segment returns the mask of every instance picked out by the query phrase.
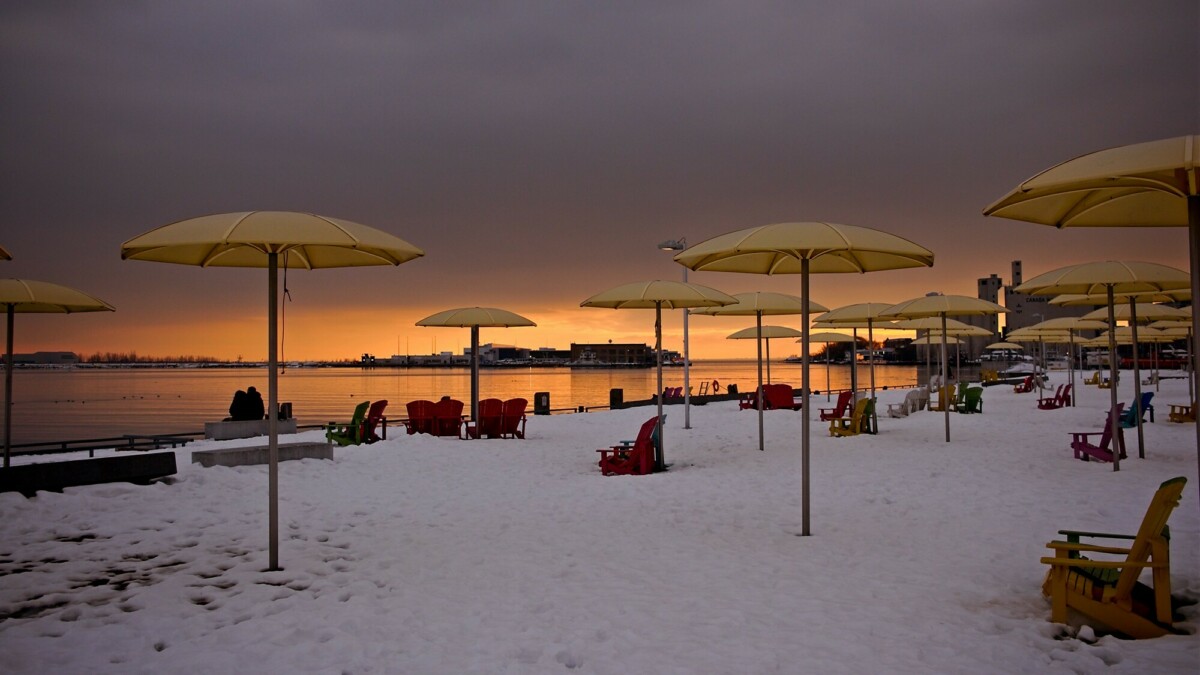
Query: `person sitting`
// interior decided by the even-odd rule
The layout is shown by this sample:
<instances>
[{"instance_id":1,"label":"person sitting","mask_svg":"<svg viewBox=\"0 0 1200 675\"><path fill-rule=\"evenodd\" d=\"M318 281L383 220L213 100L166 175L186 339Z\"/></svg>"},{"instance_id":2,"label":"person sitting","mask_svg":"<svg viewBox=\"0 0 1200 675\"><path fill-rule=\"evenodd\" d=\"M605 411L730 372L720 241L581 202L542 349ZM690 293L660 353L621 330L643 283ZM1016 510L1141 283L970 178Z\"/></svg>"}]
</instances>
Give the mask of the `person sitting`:
<instances>
[{"instance_id":1,"label":"person sitting","mask_svg":"<svg viewBox=\"0 0 1200 675\"><path fill-rule=\"evenodd\" d=\"M236 421L246 419L244 416L246 408L247 394L245 391L239 389L235 393L229 409L229 417L226 418L226 421Z\"/></svg>"},{"instance_id":2,"label":"person sitting","mask_svg":"<svg viewBox=\"0 0 1200 675\"><path fill-rule=\"evenodd\" d=\"M246 415L245 419L254 420L260 420L265 419L265 405L261 395L254 386L250 386L246 393Z\"/></svg>"}]
</instances>

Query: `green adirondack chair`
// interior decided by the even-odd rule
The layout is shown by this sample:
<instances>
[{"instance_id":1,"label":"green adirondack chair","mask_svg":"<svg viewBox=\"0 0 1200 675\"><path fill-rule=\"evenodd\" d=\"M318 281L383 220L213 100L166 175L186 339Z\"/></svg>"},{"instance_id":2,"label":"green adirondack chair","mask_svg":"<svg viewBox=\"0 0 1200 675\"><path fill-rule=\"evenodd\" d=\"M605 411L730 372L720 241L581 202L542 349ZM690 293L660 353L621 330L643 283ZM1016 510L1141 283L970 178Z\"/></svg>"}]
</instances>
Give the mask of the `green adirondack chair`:
<instances>
[{"instance_id":1,"label":"green adirondack chair","mask_svg":"<svg viewBox=\"0 0 1200 675\"><path fill-rule=\"evenodd\" d=\"M969 413L982 413L982 403L983 387L968 387L965 392L962 403L958 404L956 407L957 412L966 414Z\"/></svg>"},{"instance_id":2,"label":"green adirondack chair","mask_svg":"<svg viewBox=\"0 0 1200 675\"><path fill-rule=\"evenodd\" d=\"M341 446L352 444L359 444L363 441L364 421L371 401L364 401L355 407L351 420L345 424L340 424L336 422L328 422L326 429L326 439Z\"/></svg>"}]
</instances>

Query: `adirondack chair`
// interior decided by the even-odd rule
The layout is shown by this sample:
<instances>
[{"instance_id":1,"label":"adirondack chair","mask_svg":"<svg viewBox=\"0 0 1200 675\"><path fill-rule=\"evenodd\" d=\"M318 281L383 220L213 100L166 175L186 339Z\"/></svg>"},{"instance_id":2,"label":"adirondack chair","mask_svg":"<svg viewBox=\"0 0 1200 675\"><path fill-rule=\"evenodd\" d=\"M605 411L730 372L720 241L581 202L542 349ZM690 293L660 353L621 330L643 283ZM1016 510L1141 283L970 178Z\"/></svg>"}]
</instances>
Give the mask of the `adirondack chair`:
<instances>
[{"instance_id":1,"label":"adirondack chair","mask_svg":"<svg viewBox=\"0 0 1200 675\"><path fill-rule=\"evenodd\" d=\"M645 475L653 472L654 468L655 447L657 443L656 433L658 419L656 415L643 423L635 441L624 441L605 449L596 450L602 454L598 464L603 475Z\"/></svg>"},{"instance_id":2,"label":"adirondack chair","mask_svg":"<svg viewBox=\"0 0 1200 675\"><path fill-rule=\"evenodd\" d=\"M853 396L853 391L847 390L839 393L834 408L823 408L819 409L820 417L820 421L830 421L845 416Z\"/></svg>"},{"instance_id":3,"label":"adirondack chair","mask_svg":"<svg viewBox=\"0 0 1200 675\"><path fill-rule=\"evenodd\" d=\"M478 418L473 425L467 425L467 435L472 438L501 438L502 424L501 419L504 402L496 398L480 399L478 406Z\"/></svg>"},{"instance_id":4,"label":"adirondack chair","mask_svg":"<svg viewBox=\"0 0 1200 675\"><path fill-rule=\"evenodd\" d=\"M793 388L787 384L768 384L763 386L764 396L764 409L779 410L777 409L799 410L802 406L795 400Z\"/></svg>"},{"instance_id":5,"label":"adirondack chair","mask_svg":"<svg viewBox=\"0 0 1200 675\"><path fill-rule=\"evenodd\" d=\"M1194 404L1185 405L1183 404L1169 404L1170 409L1168 416L1169 421L1177 423L1196 423L1196 413Z\"/></svg>"},{"instance_id":6,"label":"adirondack chair","mask_svg":"<svg viewBox=\"0 0 1200 675\"><path fill-rule=\"evenodd\" d=\"M367 443L372 443L386 439L387 419L383 414L388 404L388 400L379 400L372 403L363 422L362 442Z\"/></svg>"},{"instance_id":7,"label":"adirondack chair","mask_svg":"<svg viewBox=\"0 0 1200 675\"><path fill-rule=\"evenodd\" d=\"M757 409L758 403L757 392L746 392L739 395L739 409L743 410L748 409Z\"/></svg>"},{"instance_id":8,"label":"adirondack chair","mask_svg":"<svg viewBox=\"0 0 1200 675\"><path fill-rule=\"evenodd\" d=\"M1112 431L1112 417L1114 413L1119 417L1124 407L1124 403L1118 403L1117 407L1109 412L1102 431L1090 432L1073 432L1071 444L1075 458L1085 461L1092 459L1108 462L1112 462L1114 450L1110 449L1110 445L1114 445L1123 460L1126 456L1123 433L1119 427L1117 437L1114 442ZM1098 443L1092 444L1089 439L1093 436L1100 436Z\"/></svg>"},{"instance_id":9,"label":"adirondack chair","mask_svg":"<svg viewBox=\"0 0 1200 675\"><path fill-rule=\"evenodd\" d=\"M983 387L970 387L966 390L963 403L955 408L957 412L966 414L977 413L982 413L982 403Z\"/></svg>"},{"instance_id":10,"label":"adirondack chair","mask_svg":"<svg viewBox=\"0 0 1200 675\"><path fill-rule=\"evenodd\" d=\"M1064 407L1072 405L1072 384L1068 383L1063 389L1060 401L1062 406Z\"/></svg>"},{"instance_id":11,"label":"adirondack chair","mask_svg":"<svg viewBox=\"0 0 1200 675\"><path fill-rule=\"evenodd\" d=\"M1065 385L1060 383L1053 395L1048 397L1039 398L1037 406L1039 409L1046 410L1058 409L1063 407L1062 400L1062 395Z\"/></svg>"},{"instance_id":12,"label":"adirondack chair","mask_svg":"<svg viewBox=\"0 0 1200 675\"><path fill-rule=\"evenodd\" d=\"M922 386L917 389L917 406L914 411L924 410L929 405L929 391L927 387Z\"/></svg>"},{"instance_id":13,"label":"adirondack chair","mask_svg":"<svg viewBox=\"0 0 1200 675\"><path fill-rule=\"evenodd\" d=\"M1140 399L1141 403L1142 418L1143 424L1148 410L1150 417L1150 422L1154 423L1154 416L1153 407L1150 402L1154 395L1154 392L1143 392ZM1124 428L1131 428L1137 426L1137 411L1135 407L1130 407L1124 411L1119 421L1119 425Z\"/></svg>"},{"instance_id":14,"label":"adirondack chair","mask_svg":"<svg viewBox=\"0 0 1200 675\"><path fill-rule=\"evenodd\" d=\"M460 438L465 438L465 428L466 424L462 414L464 403L458 400L445 397L433 404L432 434L436 436L456 436Z\"/></svg>"},{"instance_id":15,"label":"adirondack chair","mask_svg":"<svg viewBox=\"0 0 1200 675\"><path fill-rule=\"evenodd\" d=\"M940 388L937 403L930 401L929 406L929 410L933 411L942 412L946 411L948 406L952 403L954 396L953 392L954 388L950 384Z\"/></svg>"},{"instance_id":16,"label":"adirondack chair","mask_svg":"<svg viewBox=\"0 0 1200 675\"><path fill-rule=\"evenodd\" d=\"M406 403L408 419L405 423L407 433L411 435L417 433L434 434L434 402L426 400L417 400Z\"/></svg>"},{"instance_id":17,"label":"adirondack chair","mask_svg":"<svg viewBox=\"0 0 1200 675\"><path fill-rule=\"evenodd\" d=\"M371 401L364 401L355 407L351 419L348 423L340 424L336 422L329 422L326 427L326 434L327 441L336 443L340 446L352 444L356 445L362 442L363 422Z\"/></svg>"},{"instance_id":18,"label":"adirondack chair","mask_svg":"<svg viewBox=\"0 0 1200 675\"><path fill-rule=\"evenodd\" d=\"M857 435L865 431L865 420L869 420L868 407L874 399L864 398L857 401L850 416L833 418L830 422L829 432L831 436L840 437Z\"/></svg>"},{"instance_id":19,"label":"adirondack chair","mask_svg":"<svg viewBox=\"0 0 1200 675\"><path fill-rule=\"evenodd\" d=\"M968 382L959 382L955 390L954 396L950 403L951 410L956 411L965 405L965 399L968 388Z\"/></svg>"},{"instance_id":20,"label":"adirondack chair","mask_svg":"<svg viewBox=\"0 0 1200 675\"><path fill-rule=\"evenodd\" d=\"M523 398L515 398L504 401L501 416L501 430L499 435L503 438L507 437L525 439L525 426L526 420L525 411L528 404L527 400Z\"/></svg>"},{"instance_id":21,"label":"adirondack chair","mask_svg":"<svg viewBox=\"0 0 1200 675\"><path fill-rule=\"evenodd\" d=\"M918 411L920 393L917 389L908 391L902 403L896 403L888 404L887 414L891 417L896 418L907 417L910 413Z\"/></svg>"},{"instance_id":22,"label":"adirondack chair","mask_svg":"<svg viewBox=\"0 0 1200 675\"><path fill-rule=\"evenodd\" d=\"M1086 379L1082 380L1082 383L1086 385L1098 385L1101 380L1100 371L1098 370L1093 372L1092 376Z\"/></svg>"},{"instance_id":23,"label":"adirondack chair","mask_svg":"<svg viewBox=\"0 0 1200 675\"><path fill-rule=\"evenodd\" d=\"M1046 546L1054 552L1053 557L1042 557L1041 562L1050 566L1041 591L1051 601L1051 621L1065 624L1068 619L1068 609L1072 609L1124 635L1135 639L1157 637L1174 632L1170 584L1168 519L1180 501L1186 478L1177 477L1162 483L1156 492L1135 535L1128 535L1059 530L1068 539L1051 541ZM1128 548L1082 543L1080 538L1132 540ZM1152 571L1152 588L1142 584L1138 578L1146 568ZM1124 556L1123 560L1083 558L1084 553Z\"/></svg>"},{"instance_id":24,"label":"adirondack chair","mask_svg":"<svg viewBox=\"0 0 1200 675\"><path fill-rule=\"evenodd\" d=\"M1026 393L1032 391L1035 387L1034 375L1029 375L1020 383L1014 386L1014 393Z\"/></svg>"}]
</instances>

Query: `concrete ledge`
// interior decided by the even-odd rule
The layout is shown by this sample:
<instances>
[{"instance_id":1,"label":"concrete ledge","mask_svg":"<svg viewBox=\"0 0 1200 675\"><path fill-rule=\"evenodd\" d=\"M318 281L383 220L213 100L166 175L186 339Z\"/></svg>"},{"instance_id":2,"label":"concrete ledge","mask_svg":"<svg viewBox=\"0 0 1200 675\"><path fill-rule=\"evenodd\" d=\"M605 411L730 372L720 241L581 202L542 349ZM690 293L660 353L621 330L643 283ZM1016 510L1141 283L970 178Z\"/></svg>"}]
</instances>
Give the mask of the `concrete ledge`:
<instances>
[{"instance_id":1,"label":"concrete ledge","mask_svg":"<svg viewBox=\"0 0 1200 675\"><path fill-rule=\"evenodd\" d=\"M235 466L269 464L269 445L247 447L203 450L191 452L191 461L206 467L219 466ZM322 442L301 442L301 443L278 444L279 461L296 460L308 458L333 460L333 445Z\"/></svg>"},{"instance_id":2,"label":"concrete ledge","mask_svg":"<svg viewBox=\"0 0 1200 675\"><path fill-rule=\"evenodd\" d=\"M257 420L205 422L205 438L215 440L226 440L264 436L269 433L268 425L270 420ZM290 418L286 420L278 420L278 434L297 434L297 423L295 418Z\"/></svg>"},{"instance_id":3,"label":"concrete ledge","mask_svg":"<svg viewBox=\"0 0 1200 675\"><path fill-rule=\"evenodd\" d=\"M155 479L176 473L175 452L154 453L53 462L13 466L0 470L0 491L18 491L28 497L40 490L60 491L66 487L117 482L129 482L145 484Z\"/></svg>"}]
</instances>

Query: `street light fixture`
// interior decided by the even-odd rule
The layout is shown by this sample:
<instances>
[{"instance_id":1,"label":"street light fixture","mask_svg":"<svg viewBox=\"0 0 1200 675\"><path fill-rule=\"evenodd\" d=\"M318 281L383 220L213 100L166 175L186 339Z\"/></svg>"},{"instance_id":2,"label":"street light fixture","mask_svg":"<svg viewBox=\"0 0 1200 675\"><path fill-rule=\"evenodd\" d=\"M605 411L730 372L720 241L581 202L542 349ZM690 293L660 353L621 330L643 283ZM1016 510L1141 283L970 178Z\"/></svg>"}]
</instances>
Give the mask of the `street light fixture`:
<instances>
[{"instance_id":1,"label":"street light fixture","mask_svg":"<svg viewBox=\"0 0 1200 675\"><path fill-rule=\"evenodd\" d=\"M684 428L691 429L690 422L690 368L688 326L689 309L683 307L683 326L684 396L685 407ZM685 237L677 240L667 240L660 243L657 247L663 251L673 253L687 249L687 241ZM683 280L686 284L688 268L683 266ZM661 360L661 353L657 356ZM659 392L659 397L663 394Z\"/></svg>"}]
</instances>

